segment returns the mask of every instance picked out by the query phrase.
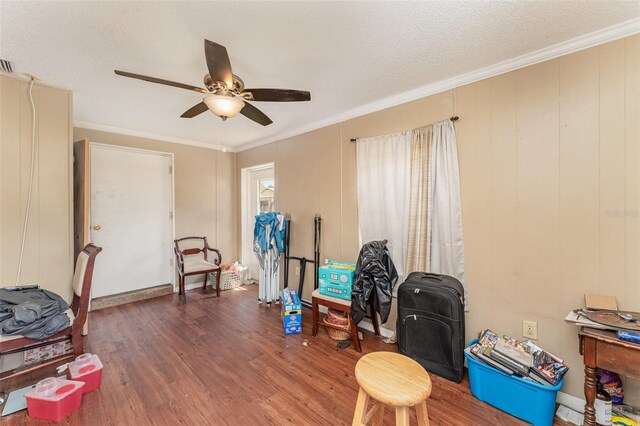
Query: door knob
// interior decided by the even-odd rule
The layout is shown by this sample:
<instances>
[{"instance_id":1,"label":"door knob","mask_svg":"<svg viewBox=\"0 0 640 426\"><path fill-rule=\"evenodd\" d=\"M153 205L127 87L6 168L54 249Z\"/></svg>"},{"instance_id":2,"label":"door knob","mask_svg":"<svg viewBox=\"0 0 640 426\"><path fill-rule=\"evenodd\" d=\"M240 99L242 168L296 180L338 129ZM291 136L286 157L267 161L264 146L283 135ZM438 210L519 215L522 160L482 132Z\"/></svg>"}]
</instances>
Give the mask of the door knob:
<instances>
[{"instance_id":1,"label":"door knob","mask_svg":"<svg viewBox=\"0 0 640 426\"><path fill-rule=\"evenodd\" d=\"M97 224L95 224L94 226L93 224L93 229L95 230L99 230L101 229L101 225Z\"/></svg>"}]
</instances>

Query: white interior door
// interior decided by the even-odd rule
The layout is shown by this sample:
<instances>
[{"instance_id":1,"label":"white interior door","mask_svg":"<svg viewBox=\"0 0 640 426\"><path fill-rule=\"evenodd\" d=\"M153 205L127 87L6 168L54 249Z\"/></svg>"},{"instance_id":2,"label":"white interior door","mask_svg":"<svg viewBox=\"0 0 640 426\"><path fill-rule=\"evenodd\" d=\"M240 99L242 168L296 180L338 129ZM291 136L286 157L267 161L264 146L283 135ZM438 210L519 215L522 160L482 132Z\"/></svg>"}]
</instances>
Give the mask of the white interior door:
<instances>
[{"instance_id":1,"label":"white interior door","mask_svg":"<svg viewBox=\"0 0 640 426\"><path fill-rule=\"evenodd\" d=\"M94 271L92 289L92 297L94 298L146 288L173 282L173 197L172 154L126 148L92 143L90 147L90 219L89 224L91 241L103 249Z\"/></svg>"},{"instance_id":2,"label":"white interior door","mask_svg":"<svg viewBox=\"0 0 640 426\"><path fill-rule=\"evenodd\" d=\"M243 173L243 177L244 183L242 187L243 211L244 209L243 220L242 244L243 250L243 264L249 267L247 274L245 278L250 279L258 279L259 275L259 265L256 257L253 251L253 232L255 224L255 216L260 212L271 211L275 211L275 171L273 163L268 165L245 169Z\"/></svg>"}]
</instances>

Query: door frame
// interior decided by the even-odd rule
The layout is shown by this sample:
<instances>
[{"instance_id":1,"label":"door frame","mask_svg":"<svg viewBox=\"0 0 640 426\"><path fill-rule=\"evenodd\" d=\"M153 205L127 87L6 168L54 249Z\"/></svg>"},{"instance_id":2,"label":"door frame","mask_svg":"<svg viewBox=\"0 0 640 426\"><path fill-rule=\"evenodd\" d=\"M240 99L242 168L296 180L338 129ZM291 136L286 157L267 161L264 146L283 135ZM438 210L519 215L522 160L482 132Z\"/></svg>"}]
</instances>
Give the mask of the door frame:
<instances>
[{"instance_id":1,"label":"door frame","mask_svg":"<svg viewBox=\"0 0 640 426\"><path fill-rule=\"evenodd\" d=\"M164 156L170 158L171 166L171 185L170 189L172 216L171 219L171 232L170 236L169 247L173 246L175 238L175 168L174 153L167 152L116 145L89 141L89 146L88 163L89 163L87 180L88 192L87 208L88 216L86 223L86 227L85 232L91 241L91 220L92 216L91 195L91 175L92 171L91 164L92 148L95 147L99 148L133 152L145 155ZM173 288L173 292L177 293L177 283L175 267L175 256L170 256L170 260L172 272L171 277L171 283Z\"/></svg>"},{"instance_id":2,"label":"door frame","mask_svg":"<svg viewBox=\"0 0 640 426\"><path fill-rule=\"evenodd\" d=\"M251 219L249 199L251 195L250 181L249 177L252 172L260 171L269 169L273 169L274 182L276 190L274 196L274 208L277 212L278 186L276 172L276 165L275 161L264 163L258 165L241 168L241 192L240 196L241 200L241 239L240 243L241 251L241 261L243 265L248 267L250 263L250 257L253 252L250 247L245 247L245 241L247 240L248 234L252 234L252 230L248 229L251 223Z\"/></svg>"}]
</instances>

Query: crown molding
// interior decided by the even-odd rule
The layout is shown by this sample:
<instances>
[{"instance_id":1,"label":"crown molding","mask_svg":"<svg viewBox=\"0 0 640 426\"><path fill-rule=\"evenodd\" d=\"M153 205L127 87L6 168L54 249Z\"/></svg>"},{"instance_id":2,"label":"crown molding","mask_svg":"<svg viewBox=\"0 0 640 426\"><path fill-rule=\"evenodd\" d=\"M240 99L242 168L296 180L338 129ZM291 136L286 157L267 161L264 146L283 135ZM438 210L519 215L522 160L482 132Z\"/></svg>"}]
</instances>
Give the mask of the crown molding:
<instances>
[{"instance_id":1,"label":"crown molding","mask_svg":"<svg viewBox=\"0 0 640 426\"><path fill-rule=\"evenodd\" d=\"M106 132L131 136L179 144L192 146L209 149L223 151L226 149L226 152L237 152L231 147L224 147L218 144L211 144L204 142L178 138L169 137L151 133L116 127L79 121L74 121L73 123L74 127Z\"/></svg>"},{"instance_id":2,"label":"crown molding","mask_svg":"<svg viewBox=\"0 0 640 426\"><path fill-rule=\"evenodd\" d=\"M235 147L235 153L289 138L324 127L422 98L519 69L602 44L640 33L640 17L580 36L486 67L443 80L405 92L363 105L340 114L302 126L285 133L244 144Z\"/></svg>"}]
</instances>

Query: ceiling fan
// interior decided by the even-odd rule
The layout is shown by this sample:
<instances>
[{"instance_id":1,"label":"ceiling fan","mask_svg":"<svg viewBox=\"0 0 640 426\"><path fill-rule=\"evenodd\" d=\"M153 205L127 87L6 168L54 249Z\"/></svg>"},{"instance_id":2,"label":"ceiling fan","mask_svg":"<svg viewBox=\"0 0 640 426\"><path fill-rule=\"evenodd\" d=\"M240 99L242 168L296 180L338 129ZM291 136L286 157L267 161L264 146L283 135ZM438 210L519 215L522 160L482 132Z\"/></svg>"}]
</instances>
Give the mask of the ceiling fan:
<instances>
[{"instance_id":1,"label":"ceiling fan","mask_svg":"<svg viewBox=\"0 0 640 426\"><path fill-rule=\"evenodd\" d=\"M246 89L243 80L232 72L229 56L225 47L214 42L205 39L204 44L206 61L209 72L204 77L204 88L143 75L117 70L113 71L118 75L190 90L206 95L202 101L182 114L182 118L192 118L208 110L225 120L239 113L264 126L270 125L273 121L261 111L247 101L287 102L310 101L310 92L297 90L285 89L256 88Z\"/></svg>"}]
</instances>

